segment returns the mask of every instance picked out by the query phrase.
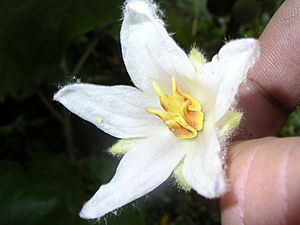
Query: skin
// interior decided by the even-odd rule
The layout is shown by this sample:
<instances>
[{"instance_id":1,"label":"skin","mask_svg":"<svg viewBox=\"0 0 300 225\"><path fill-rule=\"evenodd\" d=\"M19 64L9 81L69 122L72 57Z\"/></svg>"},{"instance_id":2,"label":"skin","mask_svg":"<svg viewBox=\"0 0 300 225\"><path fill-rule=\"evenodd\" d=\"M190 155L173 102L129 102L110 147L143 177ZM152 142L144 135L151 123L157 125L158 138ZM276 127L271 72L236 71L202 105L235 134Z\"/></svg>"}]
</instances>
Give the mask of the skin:
<instances>
[{"instance_id":1,"label":"skin","mask_svg":"<svg viewBox=\"0 0 300 225\"><path fill-rule=\"evenodd\" d=\"M261 57L248 74L248 79L241 87L239 93L239 105L244 111L245 118L241 127L240 141L235 141L230 148L228 156L228 173L230 189L221 200L222 224L226 225L245 224L273 224L300 224L300 137L286 138L266 137L277 135L288 115L300 102L300 0L286 0L277 11L260 37L261 49Z\"/></svg>"}]
</instances>

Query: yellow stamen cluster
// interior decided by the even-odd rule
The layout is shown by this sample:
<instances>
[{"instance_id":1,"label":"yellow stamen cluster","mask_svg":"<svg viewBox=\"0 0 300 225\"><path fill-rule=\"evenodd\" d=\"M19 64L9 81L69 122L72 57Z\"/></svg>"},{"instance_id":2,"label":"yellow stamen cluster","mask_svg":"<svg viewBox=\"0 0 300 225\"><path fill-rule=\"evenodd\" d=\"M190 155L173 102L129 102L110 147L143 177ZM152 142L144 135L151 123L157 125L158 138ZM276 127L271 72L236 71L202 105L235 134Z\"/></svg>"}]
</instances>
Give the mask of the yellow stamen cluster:
<instances>
[{"instance_id":1,"label":"yellow stamen cluster","mask_svg":"<svg viewBox=\"0 0 300 225\"><path fill-rule=\"evenodd\" d=\"M146 111L157 116L161 118L164 122L174 134L177 138L182 139L188 139L193 138L197 136L197 132L202 130L203 126L203 122L204 116L202 112L200 103L191 96L187 94L180 91L177 87L176 82L174 77L172 77L172 95L166 95L154 81L153 85L154 89L159 97L161 106L166 111L150 109Z\"/></svg>"}]
</instances>

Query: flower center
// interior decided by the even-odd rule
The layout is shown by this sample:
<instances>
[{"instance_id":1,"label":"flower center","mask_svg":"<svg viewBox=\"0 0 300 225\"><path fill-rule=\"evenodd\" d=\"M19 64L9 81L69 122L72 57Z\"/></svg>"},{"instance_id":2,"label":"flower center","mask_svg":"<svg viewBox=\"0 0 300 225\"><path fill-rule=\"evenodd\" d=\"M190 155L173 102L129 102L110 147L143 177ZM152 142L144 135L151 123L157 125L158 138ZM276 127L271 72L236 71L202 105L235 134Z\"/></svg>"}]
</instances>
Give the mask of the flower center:
<instances>
[{"instance_id":1,"label":"flower center","mask_svg":"<svg viewBox=\"0 0 300 225\"><path fill-rule=\"evenodd\" d=\"M174 77L172 77L172 95L166 95L154 81L153 87L159 97L161 106L163 107L164 111L160 110L148 109L146 111L159 117L163 120L165 124L174 134L177 138L182 139L188 139L193 138L197 136L197 132L202 130L204 117L201 107L200 103L188 94L182 92L177 88L176 81Z\"/></svg>"}]
</instances>

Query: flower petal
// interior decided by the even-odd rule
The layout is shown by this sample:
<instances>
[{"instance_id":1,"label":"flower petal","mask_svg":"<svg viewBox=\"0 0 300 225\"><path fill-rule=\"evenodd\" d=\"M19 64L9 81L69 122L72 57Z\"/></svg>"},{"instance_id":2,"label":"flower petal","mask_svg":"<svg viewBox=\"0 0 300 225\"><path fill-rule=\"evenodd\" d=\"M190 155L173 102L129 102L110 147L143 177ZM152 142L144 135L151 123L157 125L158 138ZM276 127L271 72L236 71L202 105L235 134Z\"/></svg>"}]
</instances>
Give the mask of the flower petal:
<instances>
[{"instance_id":1,"label":"flower petal","mask_svg":"<svg viewBox=\"0 0 300 225\"><path fill-rule=\"evenodd\" d=\"M100 188L95 194L84 206L80 213L80 217L88 219L93 219L98 218L124 205L137 199L153 190L168 178L171 174L173 170L183 157L185 153L185 151L179 147L179 140L174 137L170 132L161 132L161 133L145 139L133 147L122 159L112 180L107 184L100 187Z\"/></svg>"},{"instance_id":2,"label":"flower petal","mask_svg":"<svg viewBox=\"0 0 300 225\"><path fill-rule=\"evenodd\" d=\"M165 29L163 23L156 14L158 10L156 5L151 0L127 0L124 10L124 17L121 32L121 41L123 58L128 72L136 87L146 92L153 93L152 83L155 81L165 86L169 86L171 83L171 77L176 75L176 79L180 81L180 78L184 77L195 78L195 69L185 53L174 41L169 35Z\"/></svg>"},{"instance_id":3,"label":"flower petal","mask_svg":"<svg viewBox=\"0 0 300 225\"><path fill-rule=\"evenodd\" d=\"M226 184L224 174L222 167L221 151L221 147L219 141L215 132L211 129L210 131L203 131L200 135L199 133L199 138L195 144L194 148L189 152L185 158L183 169L183 174L187 183L199 194L207 198L215 198L225 193L226 189Z\"/></svg>"},{"instance_id":4,"label":"flower petal","mask_svg":"<svg viewBox=\"0 0 300 225\"><path fill-rule=\"evenodd\" d=\"M259 43L257 40L248 38L231 41L221 48L218 54L213 58L211 62L204 65L200 71L199 79L201 84L205 86L208 92L212 93L212 95L208 96L210 103L214 103L216 121L220 119L230 108L235 102L235 96L237 93L239 85L245 80L248 71L254 64L258 58L260 53Z\"/></svg>"},{"instance_id":5,"label":"flower petal","mask_svg":"<svg viewBox=\"0 0 300 225\"><path fill-rule=\"evenodd\" d=\"M127 86L117 86L107 87L98 85L86 84L72 84L64 87L54 95L54 100L58 101L61 103L72 112L95 125L100 129L109 134L119 138L144 137L155 132L159 129L163 128L161 121L155 117L146 112L146 108L155 106L159 103L152 103L151 99L139 90L135 88Z\"/></svg>"}]
</instances>

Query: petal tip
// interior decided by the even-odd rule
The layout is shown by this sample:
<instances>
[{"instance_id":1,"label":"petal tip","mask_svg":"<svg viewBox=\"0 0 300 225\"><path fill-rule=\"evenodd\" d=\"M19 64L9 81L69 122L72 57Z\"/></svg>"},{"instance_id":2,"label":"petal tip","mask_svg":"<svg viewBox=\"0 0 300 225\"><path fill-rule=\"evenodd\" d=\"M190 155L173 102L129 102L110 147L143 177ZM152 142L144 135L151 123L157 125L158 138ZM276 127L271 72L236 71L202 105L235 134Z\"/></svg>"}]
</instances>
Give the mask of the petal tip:
<instances>
[{"instance_id":1,"label":"petal tip","mask_svg":"<svg viewBox=\"0 0 300 225\"><path fill-rule=\"evenodd\" d=\"M83 207L80 212L79 215L81 218L85 219L89 219L88 215L84 207Z\"/></svg>"},{"instance_id":2,"label":"petal tip","mask_svg":"<svg viewBox=\"0 0 300 225\"><path fill-rule=\"evenodd\" d=\"M65 95L66 94L66 90L68 90L69 85L67 85L61 88L54 94L53 99L55 101L61 102L61 101Z\"/></svg>"},{"instance_id":3,"label":"petal tip","mask_svg":"<svg viewBox=\"0 0 300 225\"><path fill-rule=\"evenodd\" d=\"M81 210L79 214L80 217L84 219L98 219L100 217L96 211L95 211L94 207L92 207L87 203L86 203Z\"/></svg>"},{"instance_id":4,"label":"petal tip","mask_svg":"<svg viewBox=\"0 0 300 225\"><path fill-rule=\"evenodd\" d=\"M152 11L149 8L148 1L140 0L129 0L125 2L124 14L138 13L142 14L146 14L146 15L150 13Z\"/></svg>"},{"instance_id":5,"label":"petal tip","mask_svg":"<svg viewBox=\"0 0 300 225\"><path fill-rule=\"evenodd\" d=\"M249 48L254 48L254 49L258 48L259 50L259 41L257 39L253 38L246 38L246 40L245 40Z\"/></svg>"},{"instance_id":6,"label":"petal tip","mask_svg":"<svg viewBox=\"0 0 300 225\"><path fill-rule=\"evenodd\" d=\"M74 83L76 84L69 84L65 86L61 87L60 88L60 89L54 94L53 99L55 101L61 102L64 97L69 94L75 91L76 91L76 89L80 88L80 84Z\"/></svg>"},{"instance_id":7,"label":"petal tip","mask_svg":"<svg viewBox=\"0 0 300 225\"><path fill-rule=\"evenodd\" d=\"M58 101L58 103L61 95L61 90L63 89L61 89L59 90L53 95L53 99L54 101Z\"/></svg>"},{"instance_id":8,"label":"petal tip","mask_svg":"<svg viewBox=\"0 0 300 225\"><path fill-rule=\"evenodd\" d=\"M259 41L257 39L253 38L245 38L246 43L247 42L251 45L253 45L257 43Z\"/></svg>"},{"instance_id":9,"label":"petal tip","mask_svg":"<svg viewBox=\"0 0 300 225\"><path fill-rule=\"evenodd\" d=\"M198 192L198 190L196 190L197 193L203 196L208 199L212 199L221 197L221 196L227 192L227 189L226 184L225 184L219 181L221 180L216 180L211 187L206 189L207 190L201 190L201 192Z\"/></svg>"},{"instance_id":10,"label":"petal tip","mask_svg":"<svg viewBox=\"0 0 300 225\"><path fill-rule=\"evenodd\" d=\"M240 39L232 40L227 43L220 49L219 54L218 53L219 58L232 57L233 55L236 57L240 57L242 53L243 54L251 59L252 60L248 60L252 66L253 59L257 59L260 54L260 49L258 40L254 38L242 38Z\"/></svg>"}]
</instances>

